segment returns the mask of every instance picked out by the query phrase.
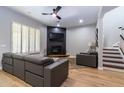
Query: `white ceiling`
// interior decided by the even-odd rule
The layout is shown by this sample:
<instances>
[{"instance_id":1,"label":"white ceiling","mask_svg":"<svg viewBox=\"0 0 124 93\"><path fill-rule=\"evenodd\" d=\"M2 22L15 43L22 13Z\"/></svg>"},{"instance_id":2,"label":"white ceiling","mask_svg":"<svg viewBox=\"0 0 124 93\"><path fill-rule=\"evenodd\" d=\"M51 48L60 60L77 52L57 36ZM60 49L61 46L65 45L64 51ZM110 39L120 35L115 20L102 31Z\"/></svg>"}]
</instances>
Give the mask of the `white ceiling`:
<instances>
[{"instance_id":1,"label":"white ceiling","mask_svg":"<svg viewBox=\"0 0 124 93\"><path fill-rule=\"evenodd\" d=\"M62 20L60 20L60 26L63 27L72 27L81 26L89 24L93 24L96 23L97 19L98 12L100 7L98 6L62 6L62 8L58 13L58 15L62 17ZM44 24L50 26L56 26L57 24L57 20L58 22L57 18L52 17L54 16L48 15L41 15L42 12L46 12L51 13L53 8L56 8L56 6L9 6L9 8L13 9L15 11L19 12L28 16L34 19L39 21ZM85 21L83 23L79 23L79 20L82 19Z\"/></svg>"}]
</instances>

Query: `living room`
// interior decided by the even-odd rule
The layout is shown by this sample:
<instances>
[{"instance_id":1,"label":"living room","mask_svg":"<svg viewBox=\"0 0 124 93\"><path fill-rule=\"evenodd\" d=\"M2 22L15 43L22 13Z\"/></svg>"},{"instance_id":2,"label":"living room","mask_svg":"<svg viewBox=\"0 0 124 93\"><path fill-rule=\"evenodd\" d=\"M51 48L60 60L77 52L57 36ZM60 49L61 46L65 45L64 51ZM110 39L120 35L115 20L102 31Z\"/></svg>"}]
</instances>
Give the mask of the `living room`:
<instances>
[{"instance_id":1,"label":"living room","mask_svg":"<svg viewBox=\"0 0 124 93\"><path fill-rule=\"evenodd\" d=\"M69 22L68 25L68 28L60 27L54 27L57 25L58 19L60 22L60 26L65 25L67 25L62 23L61 20L63 21L64 19L59 20L60 19L55 18L51 15L47 15L47 16L41 14L41 12L46 12L46 8L48 8L49 12L53 12L52 11L55 7L55 10L57 6L35 7L28 7L24 6L26 7L0 7L1 15L1 27L2 25L1 32L2 30L1 36L2 43L1 41L1 61L2 59L3 53L9 52L18 53L20 54L21 53L25 54L30 52L31 53L39 53L44 56L48 56L52 57L55 56L55 58L53 59L60 57L64 57L67 58L68 56L71 61L72 59L72 68L77 67L76 64L76 55L80 53L81 52L87 52L89 48L88 44L94 42L95 42L95 33L96 27L97 15L99 8L99 7L61 7L61 11L64 8L65 8L66 12L70 11L72 8L75 9L75 14L77 11L86 11L86 9L88 9L92 11L87 14L85 13L86 14L85 17L92 14L88 14L94 12L92 15L91 22L87 21L89 22L89 24L82 22L84 20L79 14L79 18L74 18L75 19L71 21L73 22ZM28 9L32 9L30 8L38 10L39 8L39 16L44 17L43 19L48 18L46 19L50 24L50 20L51 18L51 23L55 25L45 25L35 19L28 17L29 16L34 16L31 13L32 10L28 10ZM17 9L26 10L26 11L28 15L25 15L21 13L18 11L14 10L14 8ZM4 65L3 68L5 71L8 71L5 64L5 67ZM33 36L33 30L37 30L36 31L36 33L34 32L36 36ZM65 33L63 34L58 34L58 33L59 32L63 32ZM10 35L7 37L3 36L7 34ZM88 16L85 20L89 20L90 20ZM73 14L71 14L72 18L73 19ZM70 24L72 23L74 23L75 21L75 24ZM80 26L83 24L85 26ZM29 32L27 31L30 31L30 34L28 34ZM34 40L32 39L35 37L36 37ZM96 65L98 64L94 63L96 67ZM21 8L25 8L26 9L21 9ZM61 31L61 29L64 29L64 31L63 30ZM41 31L39 34L39 30ZM57 33L57 28L58 30L58 32ZM8 67L11 68L11 67L12 66ZM40 10L43 9L42 11ZM29 40L27 39L30 38ZM58 42L57 40L58 37ZM53 33L52 31L53 29ZM31 33L31 37L30 35ZM62 35L62 39L61 37ZM74 43L75 41L75 45Z\"/></svg>"},{"instance_id":2,"label":"living room","mask_svg":"<svg viewBox=\"0 0 124 93\"><path fill-rule=\"evenodd\" d=\"M107 12L118 7L110 6L102 7L102 13L100 12L101 6L0 6L0 14L1 12L0 18L1 22L0 23L1 27L0 28L0 51L1 69L5 70L1 72L1 82L0 86L9 87L7 86L14 87L20 86L22 87L29 86L29 87L33 86L38 87L54 87L58 86L67 87L76 87L91 86L89 87L98 86L123 86L124 83L122 78L119 77L122 76L123 77L123 73L107 70L97 70L102 68L100 61L102 60L101 55L102 50L99 49L103 49L102 43L104 43L101 39L100 36L102 37L103 33L98 33L99 30L101 30L100 17L104 15ZM116 77L111 80L111 76L115 76ZM105 43L111 42L110 40ZM124 27L120 27L121 30ZM59 62L53 62L57 60ZM114 42L115 44L118 40ZM118 79L121 81L116 81ZM108 22L104 23L105 24ZM120 38L120 33L119 36ZM89 82L86 81L91 81Z\"/></svg>"}]
</instances>

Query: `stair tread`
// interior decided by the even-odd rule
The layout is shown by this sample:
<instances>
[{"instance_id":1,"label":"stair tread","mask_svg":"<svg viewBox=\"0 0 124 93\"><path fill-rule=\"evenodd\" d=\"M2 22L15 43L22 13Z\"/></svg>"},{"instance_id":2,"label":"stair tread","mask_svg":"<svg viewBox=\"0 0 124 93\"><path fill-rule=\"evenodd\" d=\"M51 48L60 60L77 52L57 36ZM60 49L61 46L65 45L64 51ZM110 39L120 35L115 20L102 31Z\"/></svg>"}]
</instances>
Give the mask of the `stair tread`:
<instances>
[{"instance_id":1,"label":"stair tread","mask_svg":"<svg viewBox=\"0 0 124 93\"><path fill-rule=\"evenodd\" d=\"M117 49L119 48L113 47L105 47L102 49Z\"/></svg>"},{"instance_id":2,"label":"stair tread","mask_svg":"<svg viewBox=\"0 0 124 93\"><path fill-rule=\"evenodd\" d=\"M116 57L121 57L121 55L117 55L111 54L103 54L103 56L107 56Z\"/></svg>"},{"instance_id":3,"label":"stair tread","mask_svg":"<svg viewBox=\"0 0 124 93\"><path fill-rule=\"evenodd\" d=\"M119 47L119 45L115 45L112 47Z\"/></svg>"},{"instance_id":4,"label":"stair tread","mask_svg":"<svg viewBox=\"0 0 124 93\"><path fill-rule=\"evenodd\" d=\"M117 49L103 49L104 51L108 51L106 50L111 51L120 51Z\"/></svg>"},{"instance_id":5,"label":"stair tread","mask_svg":"<svg viewBox=\"0 0 124 93\"><path fill-rule=\"evenodd\" d=\"M124 70L120 69L107 67L103 67L103 69L108 70L121 72L124 72Z\"/></svg>"},{"instance_id":6,"label":"stair tread","mask_svg":"<svg viewBox=\"0 0 124 93\"><path fill-rule=\"evenodd\" d=\"M103 62L113 63L124 64L124 62L119 61L115 61L107 60L103 60Z\"/></svg>"},{"instance_id":7,"label":"stair tread","mask_svg":"<svg viewBox=\"0 0 124 93\"><path fill-rule=\"evenodd\" d=\"M124 69L124 66L120 66L111 64L107 64L103 63L103 66L106 67L115 68L120 69Z\"/></svg>"},{"instance_id":8,"label":"stair tread","mask_svg":"<svg viewBox=\"0 0 124 93\"><path fill-rule=\"evenodd\" d=\"M122 59L122 57L120 56L107 56L103 55L104 58L111 58L118 59Z\"/></svg>"},{"instance_id":9,"label":"stair tread","mask_svg":"<svg viewBox=\"0 0 124 93\"><path fill-rule=\"evenodd\" d=\"M115 51L103 50L103 52L107 52L114 53L120 53L118 49L118 51Z\"/></svg>"},{"instance_id":10,"label":"stair tread","mask_svg":"<svg viewBox=\"0 0 124 93\"><path fill-rule=\"evenodd\" d=\"M120 52L103 52L103 54L111 54L120 55Z\"/></svg>"},{"instance_id":11,"label":"stair tread","mask_svg":"<svg viewBox=\"0 0 124 93\"><path fill-rule=\"evenodd\" d=\"M124 64L119 63L115 63L103 62L103 64L111 65L122 66L124 67Z\"/></svg>"},{"instance_id":12,"label":"stair tread","mask_svg":"<svg viewBox=\"0 0 124 93\"><path fill-rule=\"evenodd\" d=\"M122 59L111 58L107 58L103 57L103 60L114 61L124 62L124 60Z\"/></svg>"},{"instance_id":13,"label":"stair tread","mask_svg":"<svg viewBox=\"0 0 124 93\"><path fill-rule=\"evenodd\" d=\"M103 50L103 67L107 68L110 69L108 68L115 70L120 70L120 71L124 69L124 62L123 57L122 57L118 47L104 47Z\"/></svg>"}]
</instances>

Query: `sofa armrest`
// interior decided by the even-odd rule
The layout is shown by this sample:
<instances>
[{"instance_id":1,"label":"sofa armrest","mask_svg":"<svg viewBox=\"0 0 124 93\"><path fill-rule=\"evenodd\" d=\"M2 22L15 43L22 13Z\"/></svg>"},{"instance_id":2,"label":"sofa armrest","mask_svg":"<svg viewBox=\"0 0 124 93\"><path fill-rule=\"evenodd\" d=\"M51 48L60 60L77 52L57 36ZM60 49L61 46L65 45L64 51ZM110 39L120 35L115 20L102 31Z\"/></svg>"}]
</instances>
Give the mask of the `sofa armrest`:
<instances>
[{"instance_id":1,"label":"sofa armrest","mask_svg":"<svg viewBox=\"0 0 124 93\"><path fill-rule=\"evenodd\" d=\"M69 63L68 65L68 60L66 60L62 59L62 60L57 61L59 62L54 62L54 63L49 65L44 68L44 86L47 87L57 87L61 85L65 80L68 76L68 69Z\"/></svg>"}]
</instances>

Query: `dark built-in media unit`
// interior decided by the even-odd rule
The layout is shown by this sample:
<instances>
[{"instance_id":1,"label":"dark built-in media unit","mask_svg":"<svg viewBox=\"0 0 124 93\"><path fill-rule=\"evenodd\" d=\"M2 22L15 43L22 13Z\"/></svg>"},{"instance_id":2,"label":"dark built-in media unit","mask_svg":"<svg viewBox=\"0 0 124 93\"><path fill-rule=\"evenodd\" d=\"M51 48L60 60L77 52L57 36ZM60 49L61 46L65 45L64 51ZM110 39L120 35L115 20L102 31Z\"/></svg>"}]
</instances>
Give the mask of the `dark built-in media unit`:
<instances>
[{"instance_id":1,"label":"dark built-in media unit","mask_svg":"<svg viewBox=\"0 0 124 93\"><path fill-rule=\"evenodd\" d=\"M48 26L47 29L47 55L65 55L66 53L66 28L54 27Z\"/></svg>"}]
</instances>

